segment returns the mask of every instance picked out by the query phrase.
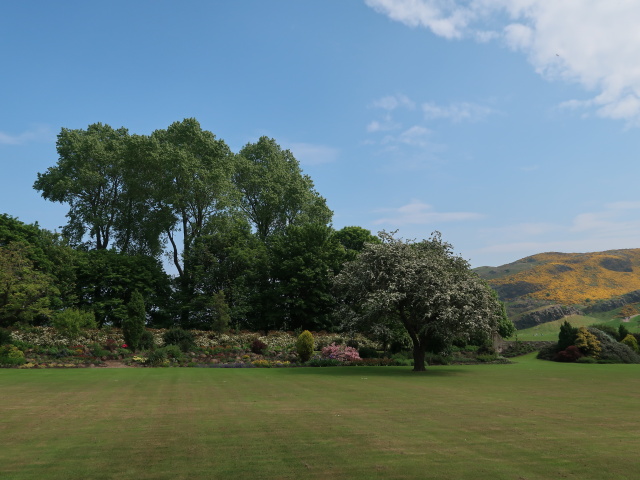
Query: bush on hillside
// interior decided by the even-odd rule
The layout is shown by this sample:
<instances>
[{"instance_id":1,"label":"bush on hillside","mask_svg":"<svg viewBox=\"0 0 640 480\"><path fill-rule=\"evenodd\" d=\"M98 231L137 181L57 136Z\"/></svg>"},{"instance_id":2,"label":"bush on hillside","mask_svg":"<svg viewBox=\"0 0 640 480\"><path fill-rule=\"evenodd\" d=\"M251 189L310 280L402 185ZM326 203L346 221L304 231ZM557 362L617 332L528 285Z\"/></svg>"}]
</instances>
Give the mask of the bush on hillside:
<instances>
[{"instance_id":1,"label":"bush on hillside","mask_svg":"<svg viewBox=\"0 0 640 480\"><path fill-rule=\"evenodd\" d=\"M634 336L630 334L628 334L619 342L630 347L634 352L638 353L639 349L638 342Z\"/></svg>"},{"instance_id":2,"label":"bush on hillside","mask_svg":"<svg viewBox=\"0 0 640 480\"><path fill-rule=\"evenodd\" d=\"M575 362L583 356L580 350L576 346L572 345L561 351L560 351L555 355L554 360L560 362Z\"/></svg>"},{"instance_id":3,"label":"bush on hillside","mask_svg":"<svg viewBox=\"0 0 640 480\"><path fill-rule=\"evenodd\" d=\"M563 350L570 346L575 344L576 338L577 337L578 329L574 327L566 320L560 328L558 344L557 345L558 351Z\"/></svg>"},{"instance_id":4,"label":"bush on hillside","mask_svg":"<svg viewBox=\"0 0 640 480\"><path fill-rule=\"evenodd\" d=\"M607 334L613 338L616 339L618 338L618 330L614 327L612 325L604 324L594 324L589 327L591 328L595 328Z\"/></svg>"},{"instance_id":5,"label":"bush on hillside","mask_svg":"<svg viewBox=\"0 0 640 480\"><path fill-rule=\"evenodd\" d=\"M601 351L601 344L597 337L590 331L585 327L580 327L578 330L575 342L575 346L580 350L582 354L596 358L598 358ZM596 328L592 330L597 331Z\"/></svg>"},{"instance_id":6,"label":"bush on hillside","mask_svg":"<svg viewBox=\"0 0 640 480\"><path fill-rule=\"evenodd\" d=\"M640 355L635 352L628 346L618 342L613 338L605 333L597 329L590 329L590 332L597 338L600 343L601 349L599 356L600 361L610 363L619 363L636 364L640 363Z\"/></svg>"},{"instance_id":7,"label":"bush on hillside","mask_svg":"<svg viewBox=\"0 0 640 480\"><path fill-rule=\"evenodd\" d=\"M187 352L194 348L195 344L194 335L189 331L185 330L181 328L173 328L164 333L163 339L165 346L172 345L177 345L183 352Z\"/></svg>"},{"instance_id":8,"label":"bush on hillside","mask_svg":"<svg viewBox=\"0 0 640 480\"><path fill-rule=\"evenodd\" d=\"M310 359L313 352L314 345L313 340L313 335L308 330L304 330L299 336L296 343L296 349L299 356L302 362L306 362Z\"/></svg>"}]
</instances>

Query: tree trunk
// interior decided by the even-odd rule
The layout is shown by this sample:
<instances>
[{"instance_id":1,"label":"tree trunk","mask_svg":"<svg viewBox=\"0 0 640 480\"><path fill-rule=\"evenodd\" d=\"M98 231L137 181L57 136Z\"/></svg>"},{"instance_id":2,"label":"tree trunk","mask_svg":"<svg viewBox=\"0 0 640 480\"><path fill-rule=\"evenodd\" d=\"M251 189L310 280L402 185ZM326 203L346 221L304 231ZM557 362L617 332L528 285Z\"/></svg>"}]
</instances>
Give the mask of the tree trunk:
<instances>
[{"instance_id":1,"label":"tree trunk","mask_svg":"<svg viewBox=\"0 0 640 480\"><path fill-rule=\"evenodd\" d=\"M425 362L425 348L418 345L414 344L413 351L414 363L414 367L413 371L426 371Z\"/></svg>"}]
</instances>

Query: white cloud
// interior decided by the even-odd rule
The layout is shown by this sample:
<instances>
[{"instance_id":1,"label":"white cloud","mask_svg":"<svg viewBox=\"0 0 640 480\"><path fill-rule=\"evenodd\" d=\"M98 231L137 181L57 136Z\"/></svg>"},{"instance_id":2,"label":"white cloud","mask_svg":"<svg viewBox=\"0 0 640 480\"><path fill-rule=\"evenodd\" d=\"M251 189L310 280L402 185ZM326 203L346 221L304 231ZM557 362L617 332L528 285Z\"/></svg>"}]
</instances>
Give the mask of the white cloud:
<instances>
[{"instance_id":1,"label":"white cloud","mask_svg":"<svg viewBox=\"0 0 640 480\"><path fill-rule=\"evenodd\" d=\"M291 143L288 147L301 164L306 165L316 165L330 163L336 161L339 155L339 150L332 147L321 145L305 143Z\"/></svg>"},{"instance_id":2,"label":"white cloud","mask_svg":"<svg viewBox=\"0 0 640 480\"><path fill-rule=\"evenodd\" d=\"M372 103L373 107L382 109L390 111L394 110L400 107L403 107L411 110L415 109L415 103L405 95L401 94L386 96L376 100Z\"/></svg>"},{"instance_id":3,"label":"white cloud","mask_svg":"<svg viewBox=\"0 0 640 480\"><path fill-rule=\"evenodd\" d=\"M395 209L384 209L379 212L386 213L386 217L375 220L373 224L377 225L386 224L393 228L406 225L417 224L429 224L461 221L476 220L484 217L483 215L471 212L436 212L433 207L418 200L413 200L411 203Z\"/></svg>"},{"instance_id":4,"label":"white cloud","mask_svg":"<svg viewBox=\"0 0 640 480\"><path fill-rule=\"evenodd\" d=\"M11 134L3 132L0 132L0 145L21 145L33 142L46 142L54 140L55 136L47 126L39 126L30 130L17 134Z\"/></svg>"},{"instance_id":5,"label":"white cloud","mask_svg":"<svg viewBox=\"0 0 640 480\"><path fill-rule=\"evenodd\" d=\"M364 0L368 6L392 19L413 27L429 28L435 35L450 39L472 38L479 42L492 38L499 38L512 49L523 52L538 73L549 79L575 83L594 93L590 100L572 101L563 105L594 110L601 117L625 120L631 124L640 125L640 65L637 60L640 47L640 2L632 0L606 1L597 0L567 1L532 0Z\"/></svg>"},{"instance_id":6,"label":"white cloud","mask_svg":"<svg viewBox=\"0 0 640 480\"><path fill-rule=\"evenodd\" d=\"M503 263L511 262L533 254L554 251L569 253L574 252L590 252L629 248L640 248L640 202L625 201L607 204L597 211L580 213L565 223L524 223L501 227L481 230L479 234L488 245L475 250L473 256L499 255L504 259Z\"/></svg>"},{"instance_id":7,"label":"white cloud","mask_svg":"<svg viewBox=\"0 0 640 480\"><path fill-rule=\"evenodd\" d=\"M429 102L422 105L422 109L427 119L436 119L443 118L448 119L454 122L469 121L476 121L485 117L494 112L491 108L468 102L462 102L452 103L447 106L440 106Z\"/></svg>"}]
</instances>

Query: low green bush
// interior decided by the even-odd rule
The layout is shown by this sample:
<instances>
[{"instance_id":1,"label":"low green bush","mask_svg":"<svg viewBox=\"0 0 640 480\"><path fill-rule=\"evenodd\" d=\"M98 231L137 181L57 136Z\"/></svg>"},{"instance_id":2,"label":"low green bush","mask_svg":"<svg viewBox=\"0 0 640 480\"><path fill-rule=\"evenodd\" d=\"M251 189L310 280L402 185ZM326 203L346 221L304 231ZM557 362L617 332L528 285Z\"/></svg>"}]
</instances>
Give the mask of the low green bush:
<instances>
[{"instance_id":1,"label":"low green bush","mask_svg":"<svg viewBox=\"0 0 640 480\"><path fill-rule=\"evenodd\" d=\"M379 357L380 356L377 351L373 348L367 347L360 347L358 351L359 352L359 356L363 359L374 359Z\"/></svg>"},{"instance_id":2,"label":"low green bush","mask_svg":"<svg viewBox=\"0 0 640 480\"><path fill-rule=\"evenodd\" d=\"M147 365L156 367L160 366L164 366L168 365L168 357L167 353L164 348L160 348L150 352L145 362Z\"/></svg>"},{"instance_id":3,"label":"low green bush","mask_svg":"<svg viewBox=\"0 0 640 480\"><path fill-rule=\"evenodd\" d=\"M344 363L339 360L335 359L323 358L319 357L315 357L308 360L305 364L305 366L316 367L329 367L340 366Z\"/></svg>"},{"instance_id":4,"label":"low green bush","mask_svg":"<svg viewBox=\"0 0 640 480\"><path fill-rule=\"evenodd\" d=\"M25 358L24 353L15 346L10 344L8 345L0 346L0 365L21 365L25 363Z\"/></svg>"},{"instance_id":5,"label":"low green bush","mask_svg":"<svg viewBox=\"0 0 640 480\"><path fill-rule=\"evenodd\" d=\"M612 325L604 324L594 324L590 326L590 328L594 328L599 330L611 336L612 338L617 339L618 337L618 330L614 327Z\"/></svg>"},{"instance_id":6,"label":"low green bush","mask_svg":"<svg viewBox=\"0 0 640 480\"><path fill-rule=\"evenodd\" d=\"M173 328L164 333L163 339L165 346L172 345L177 345L183 352L187 352L195 348L195 342L193 333L189 331L185 330L181 328Z\"/></svg>"},{"instance_id":7,"label":"low green bush","mask_svg":"<svg viewBox=\"0 0 640 480\"><path fill-rule=\"evenodd\" d=\"M143 350L153 350L156 346L154 335L149 331L145 330L142 334L139 340L139 348Z\"/></svg>"}]
</instances>

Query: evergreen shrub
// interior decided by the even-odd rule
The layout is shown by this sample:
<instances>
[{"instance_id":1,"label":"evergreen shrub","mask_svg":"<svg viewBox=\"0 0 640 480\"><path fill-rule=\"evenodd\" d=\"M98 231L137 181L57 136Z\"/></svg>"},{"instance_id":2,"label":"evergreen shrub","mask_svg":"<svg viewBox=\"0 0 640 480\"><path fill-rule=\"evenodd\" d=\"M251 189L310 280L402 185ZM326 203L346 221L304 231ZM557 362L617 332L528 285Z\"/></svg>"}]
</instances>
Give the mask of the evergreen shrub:
<instances>
[{"instance_id":1,"label":"evergreen shrub","mask_svg":"<svg viewBox=\"0 0 640 480\"><path fill-rule=\"evenodd\" d=\"M306 362L310 359L313 352L314 345L313 340L313 335L308 330L304 330L299 336L296 343L296 350L302 362Z\"/></svg>"},{"instance_id":2,"label":"evergreen shrub","mask_svg":"<svg viewBox=\"0 0 640 480\"><path fill-rule=\"evenodd\" d=\"M191 350L195 347L195 341L192 332L185 330L181 328L173 328L164 333L163 339L165 346L172 345L177 345L183 352L187 352Z\"/></svg>"},{"instance_id":3,"label":"evergreen shrub","mask_svg":"<svg viewBox=\"0 0 640 480\"><path fill-rule=\"evenodd\" d=\"M140 338L138 347L143 350L151 350L156 347L154 335L148 330L144 330Z\"/></svg>"}]
</instances>

